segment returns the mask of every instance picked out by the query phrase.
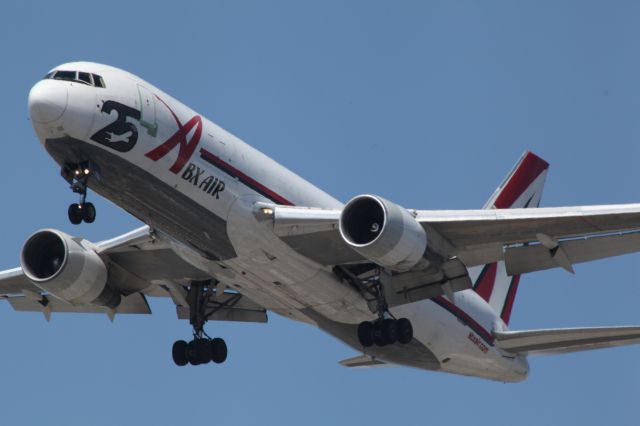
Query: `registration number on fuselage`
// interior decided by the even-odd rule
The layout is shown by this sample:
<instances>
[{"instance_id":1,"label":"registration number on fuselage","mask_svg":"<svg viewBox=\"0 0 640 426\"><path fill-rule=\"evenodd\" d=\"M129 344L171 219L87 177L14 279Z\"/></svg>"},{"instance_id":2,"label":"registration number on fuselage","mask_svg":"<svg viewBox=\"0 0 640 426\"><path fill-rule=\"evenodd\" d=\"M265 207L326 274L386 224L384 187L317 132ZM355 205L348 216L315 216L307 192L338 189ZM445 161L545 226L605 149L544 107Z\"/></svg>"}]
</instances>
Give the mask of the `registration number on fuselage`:
<instances>
[{"instance_id":1,"label":"registration number on fuselage","mask_svg":"<svg viewBox=\"0 0 640 426\"><path fill-rule=\"evenodd\" d=\"M480 351L486 354L488 351L488 347L484 344L480 338L472 332L469 332L468 337L469 340L476 346L477 346Z\"/></svg>"}]
</instances>

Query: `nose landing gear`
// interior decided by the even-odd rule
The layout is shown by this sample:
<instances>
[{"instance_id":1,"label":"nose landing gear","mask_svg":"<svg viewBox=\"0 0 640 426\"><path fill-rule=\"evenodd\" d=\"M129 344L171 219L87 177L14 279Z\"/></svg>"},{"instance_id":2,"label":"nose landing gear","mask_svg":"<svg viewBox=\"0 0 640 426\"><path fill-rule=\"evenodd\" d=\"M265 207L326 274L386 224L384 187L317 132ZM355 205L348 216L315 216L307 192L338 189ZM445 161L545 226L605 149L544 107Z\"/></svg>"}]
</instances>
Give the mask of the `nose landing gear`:
<instances>
[{"instance_id":1,"label":"nose landing gear","mask_svg":"<svg viewBox=\"0 0 640 426\"><path fill-rule=\"evenodd\" d=\"M95 206L91 203L86 201L88 186L87 186L89 178L92 174L93 170L88 161L75 164L65 164L62 170L62 176L70 183L72 191L80 195L80 202L71 204L68 209L68 216L71 223L75 225L79 224L83 221L87 223L94 223L96 216L96 211Z\"/></svg>"}]
</instances>

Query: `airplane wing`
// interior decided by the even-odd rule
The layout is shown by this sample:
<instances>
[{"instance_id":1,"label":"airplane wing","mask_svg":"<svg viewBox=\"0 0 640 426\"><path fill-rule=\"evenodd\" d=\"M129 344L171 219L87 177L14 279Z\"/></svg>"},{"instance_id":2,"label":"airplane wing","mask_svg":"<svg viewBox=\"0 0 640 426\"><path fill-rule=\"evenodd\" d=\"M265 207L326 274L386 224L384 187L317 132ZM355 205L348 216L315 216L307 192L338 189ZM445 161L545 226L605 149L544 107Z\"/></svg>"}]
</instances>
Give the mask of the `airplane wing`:
<instances>
[{"instance_id":1,"label":"airplane wing","mask_svg":"<svg viewBox=\"0 0 640 426\"><path fill-rule=\"evenodd\" d=\"M498 346L507 351L514 353L543 354L557 354L628 345L640 343L640 327L634 326L626 326L622 327L605 327L583 328L553 329L493 332Z\"/></svg>"},{"instance_id":2,"label":"airplane wing","mask_svg":"<svg viewBox=\"0 0 640 426\"><path fill-rule=\"evenodd\" d=\"M514 209L423 211L414 211L416 219L425 229L430 246L447 258L456 258L468 267L504 260L510 275L558 267L573 271L573 264L640 251L640 204ZM357 253L342 239L338 230L340 210L326 210L295 207L274 206L273 231L296 251L324 265L334 265L363 262L364 258Z\"/></svg>"},{"instance_id":3,"label":"airplane wing","mask_svg":"<svg viewBox=\"0 0 640 426\"><path fill-rule=\"evenodd\" d=\"M640 204L582 206L574 207L453 211L418 211L417 220L426 228L430 228L445 239L453 248L453 254L459 258L468 266L473 266L505 259L507 272L511 275L556 267L562 267L571 271L574 264L634 252L640 250Z\"/></svg>"},{"instance_id":4,"label":"airplane wing","mask_svg":"<svg viewBox=\"0 0 640 426\"><path fill-rule=\"evenodd\" d=\"M210 275L186 262L175 253L168 238L145 226L128 233L96 244L98 253L109 265L109 278L125 295L115 311L107 307L92 305L76 305L68 303L44 293L25 276L21 268L17 268L0 272L0 299L6 299L15 310L43 312L48 321L53 312L100 313L108 315L112 319L115 314L151 314L146 297L171 297L176 305L177 315L179 319L189 319L189 309L186 301L189 282L211 279ZM220 320L262 322L267 322L266 310L239 293L226 291L223 295L212 297L208 305L209 319Z\"/></svg>"}]
</instances>

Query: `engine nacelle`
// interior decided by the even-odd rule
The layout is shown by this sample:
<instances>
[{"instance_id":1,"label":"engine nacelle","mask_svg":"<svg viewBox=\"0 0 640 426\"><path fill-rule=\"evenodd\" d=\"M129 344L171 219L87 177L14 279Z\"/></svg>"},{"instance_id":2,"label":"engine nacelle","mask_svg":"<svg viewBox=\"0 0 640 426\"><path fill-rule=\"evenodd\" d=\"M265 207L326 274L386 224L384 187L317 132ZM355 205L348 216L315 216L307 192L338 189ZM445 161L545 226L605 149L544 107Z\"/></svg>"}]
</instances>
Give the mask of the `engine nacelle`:
<instances>
[{"instance_id":1,"label":"engine nacelle","mask_svg":"<svg viewBox=\"0 0 640 426\"><path fill-rule=\"evenodd\" d=\"M36 232L25 242L21 254L21 266L24 273L31 282L41 289L57 298L75 305L89 304L114 308L119 305L121 298L120 294L107 285L107 267L95 250L95 246L88 241L80 238L74 238L58 230L48 229Z\"/></svg>"},{"instance_id":2,"label":"engine nacelle","mask_svg":"<svg viewBox=\"0 0 640 426\"><path fill-rule=\"evenodd\" d=\"M355 250L364 257L386 268L400 272L407 271L417 264L424 255L427 245L427 235L422 227L406 209L379 196L367 195L362 195L354 198L344 207L339 223L339 227L342 238Z\"/></svg>"}]
</instances>

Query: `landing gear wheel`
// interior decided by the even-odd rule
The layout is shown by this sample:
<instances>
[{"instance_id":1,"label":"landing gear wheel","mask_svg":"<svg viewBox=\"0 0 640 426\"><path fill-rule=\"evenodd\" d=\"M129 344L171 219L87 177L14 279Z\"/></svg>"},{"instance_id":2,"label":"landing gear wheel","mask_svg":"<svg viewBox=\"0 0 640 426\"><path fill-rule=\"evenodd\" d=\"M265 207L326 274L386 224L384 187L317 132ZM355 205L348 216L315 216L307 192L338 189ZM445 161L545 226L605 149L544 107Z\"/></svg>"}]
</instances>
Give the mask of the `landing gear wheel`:
<instances>
[{"instance_id":1,"label":"landing gear wheel","mask_svg":"<svg viewBox=\"0 0 640 426\"><path fill-rule=\"evenodd\" d=\"M83 205L82 214L82 220L87 223L92 223L95 221L96 215L96 211L95 207L92 203L88 202Z\"/></svg>"},{"instance_id":2,"label":"landing gear wheel","mask_svg":"<svg viewBox=\"0 0 640 426\"><path fill-rule=\"evenodd\" d=\"M226 360L228 352L227 346L224 340L220 338L213 338L209 343L210 353L210 357L213 362L218 364L222 363Z\"/></svg>"},{"instance_id":3,"label":"landing gear wheel","mask_svg":"<svg viewBox=\"0 0 640 426\"><path fill-rule=\"evenodd\" d=\"M397 338L398 342L402 344L406 344L410 343L413 338L413 328L411 322L406 318L402 318L397 320Z\"/></svg>"},{"instance_id":4,"label":"landing gear wheel","mask_svg":"<svg viewBox=\"0 0 640 426\"><path fill-rule=\"evenodd\" d=\"M413 329L411 323L408 319L404 318L397 320L388 318L386 319L380 319L374 322L366 321L359 324L357 331L359 343L365 348L375 345L380 347L397 343L406 344L410 343L413 338Z\"/></svg>"},{"instance_id":5,"label":"landing gear wheel","mask_svg":"<svg viewBox=\"0 0 640 426\"><path fill-rule=\"evenodd\" d=\"M186 355L188 362L192 365L200 365L202 362L199 360L201 359L199 355L200 355L198 351L198 345L197 340L191 340L187 345L186 351Z\"/></svg>"},{"instance_id":6,"label":"landing gear wheel","mask_svg":"<svg viewBox=\"0 0 640 426\"><path fill-rule=\"evenodd\" d=\"M82 222L83 214L82 210L79 204L75 203L74 203L69 206L68 211L68 216L71 223L75 225L79 224Z\"/></svg>"},{"instance_id":7,"label":"landing gear wheel","mask_svg":"<svg viewBox=\"0 0 640 426\"><path fill-rule=\"evenodd\" d=\"M394 344L398 340L398 336L397 321L393 319L388 318L383 320L380 325L381 331L382 339L384 339L385 343L389 345Z\"/></svg>"},{"instance_id":8,"label":"landing gear wheel","mask_svg":"<svg viewBox=\"0 0 640 426\"><path fill-rule=\"evenodd\" d=\"M382 323L383 322L377 321L373 324L373 338L375 345L381 347L386 345L387 341L383 333L382 324Z\"/></svg>"},{"instance_id":9,"label":"landing gear wheel","mask_svg":"<svg viewBox=\"0 0 640 426\"><path fill-rule=\"evenodd\" d=\"M83 161L78 163L65 163L62 168L61 174L70 185L71 190L75 193L79 194L80 198L79 203L75 203L70 206L68 211L69 219L72 224L80 224L83 220L87 223L94 223L96 216L96 210L92 203L86 203L89 179L93 176L95 171L90 161Z\"/></svg>"},{"instance_id":10,"label":"landing gear wheel","mask_svg":"<svg viewBox=\"0 0 640 426\"><path fill-rule=\"evenodd\" d=\"M178 340L173 344L172 351L172 355L174 363L179 366L184 366L188 364L187 353L187 342L183 340Z\"/></svg>"},{"instance_id":11,"label":"landing gear wheel","mask_svg":"<svg viewBox=\"0 0 640 426\"><path fill-rule=\"evenodd\" d=\"M195 366L212 362L218 364L223 363L227 359L228 351L225 341L221 338L211 339L204 330L205 323L221 304L216 293L220 291L217 280L206 280L204 281L192 281L190 287L187 292L186 299L190 312L190 323L193 328L193 340L187 343L181 340L174 343L172 351L174 362L180 366L190 364ZM235 296L231 293L224 292L227 296L226 303L239 300L239 295Z\"/></svg>"},{"instance_id":12,"label":"landing gear wheel","mask_svg":"<svg viewBox=\"0 0 640 426\"><path fill-rule=\"evenodd\" d=\"M373 331L373 324L369 321L364 321L359 324L357 331L358 339L360 343L363 347L370 347L374 344Z\"/></svg>"},{"instance_id":13,"label":"landing gear wheel","mask_svg":"<svg viewBox=\"0 0 640 426\"><path fill-rule=\"evenodd\" d=\"M195 346L199 364L205 364L211 361L211 357L210 342L208 339L200 338L195 340Z\"/></svg>"},{"instance_id":14,"label":"landing gear wheel","mask_svg":"<svg viewBox=\"0 0 640 426\"><path fill-rule=\"evenodd\" d=\"M208 363L211 361L218 364L222 363L226 360L228 352L226 344L224 340L220 338L209 339L207 338L196 338L188 343L181 340L174 343L172 352L174 361L177 365L182 366L188 363L195 366Z\"/></svg>"}]
</instances>

